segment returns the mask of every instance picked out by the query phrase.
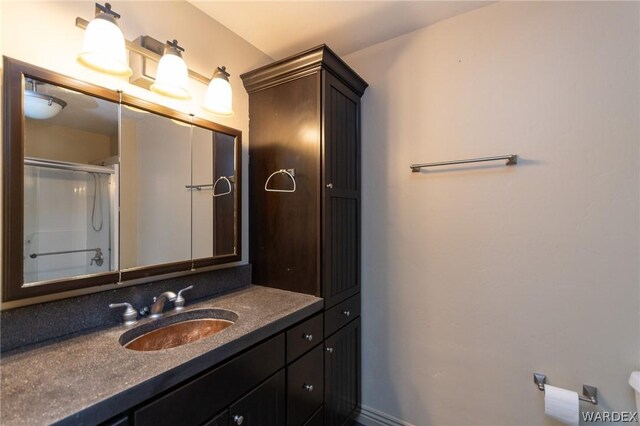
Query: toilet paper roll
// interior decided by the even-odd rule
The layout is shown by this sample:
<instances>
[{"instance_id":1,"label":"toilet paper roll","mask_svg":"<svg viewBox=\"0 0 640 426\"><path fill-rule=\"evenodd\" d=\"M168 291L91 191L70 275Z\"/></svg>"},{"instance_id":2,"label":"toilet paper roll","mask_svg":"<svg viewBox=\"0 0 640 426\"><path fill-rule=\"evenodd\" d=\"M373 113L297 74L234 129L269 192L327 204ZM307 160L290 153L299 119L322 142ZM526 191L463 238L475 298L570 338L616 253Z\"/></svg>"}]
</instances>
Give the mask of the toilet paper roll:
<instances>
[{"instance_id":1,"label":"toilet paper roll","mask_svg":"<svg viewBox=\"0 0 640 426\"><path fill-rule=\"evenodd\" d=\"M575 392L560 388L548 385L545 385L545 413L546 415L569 425L578 425L579 421L579 403L578 394Z\"/></svg>"}]
</instances>

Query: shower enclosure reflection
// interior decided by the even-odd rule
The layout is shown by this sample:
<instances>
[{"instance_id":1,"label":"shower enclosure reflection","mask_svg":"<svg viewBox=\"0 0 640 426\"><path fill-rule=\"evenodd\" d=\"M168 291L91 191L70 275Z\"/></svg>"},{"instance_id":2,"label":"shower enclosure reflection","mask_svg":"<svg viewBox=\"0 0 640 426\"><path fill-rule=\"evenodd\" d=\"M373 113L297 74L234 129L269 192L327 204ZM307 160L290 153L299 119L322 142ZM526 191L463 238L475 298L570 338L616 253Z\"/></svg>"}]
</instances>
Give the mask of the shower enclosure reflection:
<instances>
[{"instance_id":1,"label":"shower enclosure reflection","mask_svg":"<svg viewBox=\"0 0 640 426\"><path fill-rule=\"evenodd\" d=\"M59 164L27 159L25 163L25 213L24 282L29 283L104 272L116 269L111 247L112 211L111 206L113 197L112 190L115 186L113 170L105 169L104 171L97 169L82 170L82 165L66 164L76 169L62 169L54 168Z\"/></svg>"},{"instance_id":2,"label":"shower enclosure reflection","mask_svg":"<svg viewBox=\"0 0 640 426\"><path fill-rule=\"evenodd\" d=\"M116 232L115 207L118 168L116 159L118 154L118 105L107 101L35 80L28 79L25 91L25 131L24 192L24 285L33 285L39 282L95 274L118 270L117 255L114 244Z\"/></svg>"}]
</instances>

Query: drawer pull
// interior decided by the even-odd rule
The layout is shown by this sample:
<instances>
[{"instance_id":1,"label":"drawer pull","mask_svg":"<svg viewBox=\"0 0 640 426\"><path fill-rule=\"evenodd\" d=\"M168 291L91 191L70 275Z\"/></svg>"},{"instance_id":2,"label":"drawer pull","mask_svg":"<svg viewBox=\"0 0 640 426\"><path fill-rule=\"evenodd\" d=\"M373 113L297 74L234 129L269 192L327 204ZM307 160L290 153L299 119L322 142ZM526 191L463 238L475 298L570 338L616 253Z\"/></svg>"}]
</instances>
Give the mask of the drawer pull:
<instances>
[{"instance_id":1,"label":"drawer pull","mask_svg":"<svg viewBox=\"0 0 640 426\"><path fill-rule=\"evenodd\" d=\"M309 341L312 341L313 337L313 335L311 334L305 334L304 333L303 338Z\"/></svg>"},{"instance_id":2,"label":"drawer pull","mask_svg":"<svg viewBox=\"0 0 640 426\"><path fill-rule=\"evenodd\" d=\"M327 347L326 350L328 353L332 354L334 350L332 347Z\"/></svg>"},{"instance_id":3,"label":"drawer pull","mask_svg":"<svg viewBox=\"0 0 640 426\"><path fill-rule=\"evenodd\" d=\"M242 425L244 420L243 416L239 415L235 415L233 418L234 423L237 425Z\"/></svg>"},{"instance_id":4,"label":"drawer pull","mask_svg":"<svg viewBox=\"0 0 640 426\"><path fill-rule=\"evenodd\" d=\"M350 312L349 310L345 310L341 312L343 313L342 314L348 317L350 316Z\"/></svg>"},{"instance_id":5,"label":"drawer pull","mask_svg":"<svg viewBox=\"0 0 640 426\"><path fill-rule=\"evenodd\" d=\"M306 390L310 392L314 391L313 390L313 385L309 384L305 384L304 383L303 388Z\"/></svg>"}]
</instances>

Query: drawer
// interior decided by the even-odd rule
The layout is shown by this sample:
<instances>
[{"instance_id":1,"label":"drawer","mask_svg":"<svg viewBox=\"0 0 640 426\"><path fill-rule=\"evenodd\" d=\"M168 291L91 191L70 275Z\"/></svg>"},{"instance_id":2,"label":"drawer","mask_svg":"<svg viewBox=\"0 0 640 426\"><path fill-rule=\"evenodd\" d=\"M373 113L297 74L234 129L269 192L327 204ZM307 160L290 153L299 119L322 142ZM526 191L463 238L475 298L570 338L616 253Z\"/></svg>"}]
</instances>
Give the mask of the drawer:
<instances>
[{"instance_id":1,"label":"drawer","mask_svg":"<svg viewBox=\"0 0 640 426\"><path fill-rule=\"evenodd\" d=\"M308 421L304 423L304 426L323 426L324 422L324 408L325 407L321 406Z\"/></svg>"},{"instance_id":2,"label":"drawer","mask_svg":"<svg viewBox=\"0 0 640 426\"><path fill-rule=\"evenodd\" d=\"M324 388L324 360L323 345L319 345L302 357L287 367L288 378L287 383L287 424L290 426L299 426L304 424L318 409L323 404Z\"/></svg>"},{"instance_id":3,"label":"drawer","mask_svg":"<svg viewBox=\"0 0 640 426\"><path fill-rule=\"evenodd\" d=\"M286 332L286 353L287 363L291 362L318 344L323 340L323 314L321 313L292 328Z\"/></svg>"},{"instance_id":4,"label":"drawer","mask_svg":"<svg viewBox=\"0 0 640 426\"><path fill-rule=\"evenodd\" d=\"M134 422L135 426L147 425L151 426L168 425L201 425L283 367L285 363L285 342L284 333L277 336L255 347L247 352L185 384L135 411L134 416Z\"/></svg>"},{"instance_id":5,"label":"drawer","mask_svg":"<svg viewBox=\"0 0 640 426\"><path fill-rule=\"evenodd\" d=\"M331 308L325 312L324 325L325 325L324 329L325 337L329 336L342 327L360 315L360 294L358 294Z\"/></svg>"}]
</instances>

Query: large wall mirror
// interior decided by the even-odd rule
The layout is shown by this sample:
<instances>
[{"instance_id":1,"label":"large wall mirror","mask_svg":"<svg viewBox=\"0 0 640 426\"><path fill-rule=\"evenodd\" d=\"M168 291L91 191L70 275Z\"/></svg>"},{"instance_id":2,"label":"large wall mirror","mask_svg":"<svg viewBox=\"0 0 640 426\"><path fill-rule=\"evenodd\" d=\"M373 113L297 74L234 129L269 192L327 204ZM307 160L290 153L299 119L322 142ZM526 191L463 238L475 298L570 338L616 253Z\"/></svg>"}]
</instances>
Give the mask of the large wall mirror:
<instances>
[{"instance_id":1,"label":"large wall mirror","mask_svg":"<svg viewBox=\"0 0 640 426\"><path fill-rule=\"evenodd\" d=\"M241 131L194 117L120 93L88 84L4 57L3 126L3 302L197 269L240 260L240 169Z\"/></svg>"}]
</instances>

